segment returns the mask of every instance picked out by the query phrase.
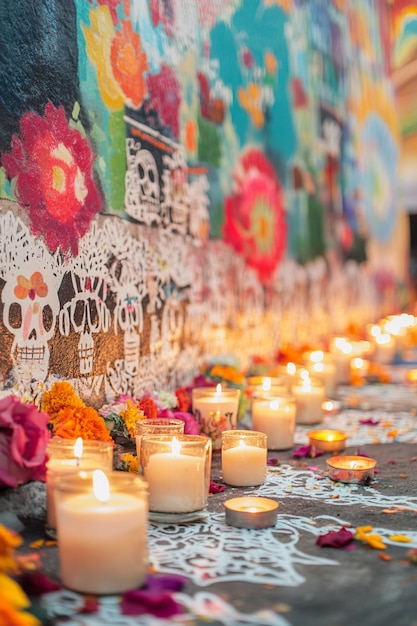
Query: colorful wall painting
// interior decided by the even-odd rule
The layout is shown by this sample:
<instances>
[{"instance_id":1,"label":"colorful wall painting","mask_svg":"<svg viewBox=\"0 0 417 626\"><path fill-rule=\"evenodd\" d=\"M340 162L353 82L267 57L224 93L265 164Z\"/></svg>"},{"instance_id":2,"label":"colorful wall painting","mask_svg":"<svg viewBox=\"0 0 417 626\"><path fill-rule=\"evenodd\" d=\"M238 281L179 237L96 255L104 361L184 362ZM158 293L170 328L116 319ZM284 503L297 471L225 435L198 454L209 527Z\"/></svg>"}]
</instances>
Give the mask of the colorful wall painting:
<instances>
[{"instance_id":1,"label":"colorful wall painting","mask_svg":"<svg viewBox=\"0 0 417 626\"><path fill-rule=\"evenodd\" d=\"M375 318L405 276L402 255L408 235L402 227L403 211L397 197L398 131L387 41L387 4L382 0L351 1L299 0L34 0L24 4L3 0L0 11L4 35L1 40L0 141L0 333L4 348L0 354L0 375L3 392L34 396L59 378L72 381L78 393L97 405L123 392L138 395L156 387L172 388L189 381L209 354L231 353L244 365L253 354L270 355L283 343L303 344Z\"/></svg>"}]
</instances>

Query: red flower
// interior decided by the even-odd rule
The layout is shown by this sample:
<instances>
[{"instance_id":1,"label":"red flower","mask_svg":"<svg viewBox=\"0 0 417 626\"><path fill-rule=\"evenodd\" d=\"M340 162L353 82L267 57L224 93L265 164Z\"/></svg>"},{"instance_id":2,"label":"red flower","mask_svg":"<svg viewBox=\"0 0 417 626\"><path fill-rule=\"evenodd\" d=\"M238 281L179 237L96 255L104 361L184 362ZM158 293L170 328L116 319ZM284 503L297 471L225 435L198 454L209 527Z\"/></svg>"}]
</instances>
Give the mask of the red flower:
<instances>
[{"instance_id":1,"label":"red flower","mask_svg":"<svg viewBox=\"0 0 417 626\"><path fill-rule=\"evenodd\" d=\"M175 394L177 398L177 410L181 412L188 412L191 406L191 401L189 393L185 387L180 387L175 390Z\"/></svg>"},{"instance_id":2,"label":"red flower","mask_svg":"<svg viewBox=\"0 0 417 626\"><path fill-rule=\"evenodd\" d=\"M147 83L150 99L150 106L158 112L162 123L169 127L176 138L179 138L179 112L181 100L180 89L180 85L173 69L165 64L161 64L161 71L157 74L147 75Z\"/></svg>"},{"instance_id":3,"label":"red flower","mask_svg":"<svg viewBox=\"0 0 417 626\"><path fill-rule=\"evenodd\" d=\"M284 253L286 238L286 228L282 187L272 166L263 154L257 150L249 150L242 159L235 176L236 192L225 200L224 240L245 258L247 265L253 268L257 271L260 280L265 283L270 280Z\"/></svg>"},{"instance_id":4,"label":"red flower","mask_svg":"<svg viewBox=\"0 0 417 626\"><path fill-rule=\"evenodd\" d=\"M8 396L0 401L0 487L15 487L33 480L43 480L45 475L46 446L50 438L50 433L48 429L49 415L40 411L33 405L22 403L17 396Z\"/></svg>"},{"instance_id":5,"label":"red flower","mask_svg":"<svg viewBox=\"0 0 417 626\"><path fill-rule=\"evenodd\" d=\"M354 534L343 527L337 531L330 531L325 534L318 537L316 541L316 544L322 547L346 548L354 539Z\"/></svg>"},{"instance_id":6,"label":"red flower","mask_svg":"<svg viewBox=\"0 0 417 626\"><path fill-rule=\"evenodd\" d=\"M16 197L28 210L31 223L32 234L44 237L48 247L54 252L60 247L66 253L70 248L73 254L78 254L78 239L86 233L93 216L102 209L102 200L93 178L93 156L89 143L79 132L69 126L63 107L55 108L52 102L48 102L45 108L45 118L31 112L26 112L20 120L21 138L16 135L12 137L11 152L3 155L2 163L9 178L17 177L16 184Z\"/></svg>"},{"instance_id":7,"label":"red flower","mask_svg":"<svg viewBox=\"0 0 417 626\"><path fill-rule=\"evenodd\" d=\"M158 406L151 398L145 397L139 401L138 408L145 414L146 418L154 419L158 417Z\"/></svg>"}]
</instances>

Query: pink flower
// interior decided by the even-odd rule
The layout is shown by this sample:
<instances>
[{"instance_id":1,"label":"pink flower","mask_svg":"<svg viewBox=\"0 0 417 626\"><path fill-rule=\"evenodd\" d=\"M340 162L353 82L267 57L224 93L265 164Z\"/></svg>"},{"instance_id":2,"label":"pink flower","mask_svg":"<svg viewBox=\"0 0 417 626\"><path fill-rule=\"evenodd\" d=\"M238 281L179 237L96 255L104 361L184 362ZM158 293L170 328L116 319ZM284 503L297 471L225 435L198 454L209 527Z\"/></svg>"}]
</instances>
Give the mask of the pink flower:
<instances>
[{"instance_id":1,"label":"pink flower","mask_svg":"<svg viewBox=\"0 0 417 626\"><path fill-rule=\"evenodd\" d=\"M354 534L343 527L336 531L330 531L325 534L318 537L316 541L316 544L322 547L332 547L342 549L351 549L353 546L348 545L354 540Z\"/></svg>"},{"instance_id":2,"label":"pink flower","mask_svg":"<svg viewBox=\"0 0 417 626\"><path fill-rule=\"evenodd\" d=\"M178 419L184 421L185 424L184 429L184 434L192 434L196 435L200 434L199 425L195 418L191 413L178 411L167 409L163 409L158 411L158 418Z\"/></svg>"},{"instance_id":3,"label":"pink flower","mask_svg":"<svg viewBox=\"0 0 417 626\"><path fill-rule=\"evenodd\" d=\"M17 396L8 396L0 401L0 487L15 487L33 480L44 480L45 474L46 446L50 438L50 432L48 428L49 415L39 411L34 405L24 404Z\"/></svg>"}]
</instances>

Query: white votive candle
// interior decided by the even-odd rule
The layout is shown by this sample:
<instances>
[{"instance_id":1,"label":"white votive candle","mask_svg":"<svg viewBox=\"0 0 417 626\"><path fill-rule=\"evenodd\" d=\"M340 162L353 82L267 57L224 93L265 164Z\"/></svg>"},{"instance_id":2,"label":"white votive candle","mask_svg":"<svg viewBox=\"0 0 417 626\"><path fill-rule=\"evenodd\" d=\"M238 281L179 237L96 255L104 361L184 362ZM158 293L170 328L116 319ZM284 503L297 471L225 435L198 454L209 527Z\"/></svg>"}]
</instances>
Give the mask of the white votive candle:
<instances>
[{"instance_id":1,"label":"white votive candle","mask_svg":"<svg viewBox=\"0 0 417 626\"><path fill-rule=\"evenodd\" d=\"M92 472L63 476L55 482L57 527L59 538L58 544L61 582L65 587L82 593L101 594L114 594L138 587L144 582L148 567L147 542L147 517L148 511L146 486L138 476L123 472L114 472L106 474L100 470ZM93 488L93 476L97 473L103 484Z\"/></svg>"},{"instance_id":2,"label":"white votive candle","mask_svg":"<svg viewBox=\"0 0 417 626\"><path fill-rule=\"evenodd\" d=\"M254 430L262 432L267 435L267 444L269 449L276 450L283 450L291 448L294 442L294 437L296 413L295 399L291 397L282 397L278 398L264 398L254 399L252 403L252 423Z\"/></svg>"},{"instance_id":3,"label":"white votive candle","mask_svg":"<svg viewBox=\"0 0 417 626\"><path fill-rule=\"evenodd\" d=\"M298 384L294 384L291 389L292 394L296 401L296 422L299 424L313 424L322 422L324 416L323 407L323 403L325 399L325 392L324 385L319 381L307 377L301 380Z\"/></svg>"},{"instance_id":4,"label":"white votive candle","mask_svg":"<svg viewBox=\"0 0 417 626\"><path fill-rule=\"evenodd\" d=\"M352 343L343 337L338 337L333 340L330 347L330 351L333 356L336 369L336 384L350 384L351 366L351 361L354 356L358 356L354 352Z\"/></svg>"},{"instance_id":5,"label":"white votive candle","mask_svg":"<svg viewBox=\"0 0 417 626\"><path fill-rule=\"evenodd\" d=\"M224 483L234 486L254 486L262 484L265 480L266 475L267 453L267 438L266 434L259 432L238 430L240 431L227 431L223 433L222 440L222 451L221 455L222 471L222 478Z\"/></svg>"},{"instance_id":6,"label":"white votive candle","mask_svg":"<svg viewBox=\"0 0 417 626\"><path fill-rule=\"evenodd\" d=\"M141 454L141 461L144 479L148 483L149 495L149 508L151 512L172 513L187 513L201 510L206 507L208 498L211 461L211 442L207 437L187 435L177 436L146 436L142 437Z\"/></svg>"},{"instance_id":7,"label":"white votive candle","mask_svg":"<svg viewBox=\"0 0 417 626\"><path fill-rule=\"evenodd\" d=\"M47 502L47 519L46 526L47 534L54 537L56 533L56 526L54 496L54 482L57 478L66 474L76 473L82 470L87 471L97 469L101 469L105 471L112 471L113 467L113 441L84 440L80 437L77 439L65 439L57 437L52 437L48 443L47 449L46 476Z\"/></svg>"}]
</instances>

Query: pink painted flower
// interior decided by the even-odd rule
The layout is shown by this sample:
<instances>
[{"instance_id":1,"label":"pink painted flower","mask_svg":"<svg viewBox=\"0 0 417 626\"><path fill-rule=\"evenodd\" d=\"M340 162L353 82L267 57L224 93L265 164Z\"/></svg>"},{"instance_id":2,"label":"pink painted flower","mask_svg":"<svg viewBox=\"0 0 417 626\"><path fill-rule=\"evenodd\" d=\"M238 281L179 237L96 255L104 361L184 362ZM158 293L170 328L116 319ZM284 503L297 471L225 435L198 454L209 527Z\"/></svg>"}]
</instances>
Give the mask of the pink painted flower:
<instances>
[{"instance_id":1,"label":"pink painted flower","mask_svg":"<svg viewBox=\"0 0 417 626\"><path fill-rule=\"evenodd\" d=\"M275 173L273 166L259 150L254 149L248 151L243 157L235 174L235 193L225 200L224 240L245 258L246 264L257 271L260 280L265 283L269 281L283 256L286 242L286 227L283 194L282 186Z\"/></svg>"},{"instance_id":2,"label":"pink painted flower","mask_svg":"<svg viewBox=\"0 0 417 626\"><path fill-rule=\"evenodd\" d=\"M33 480L44 480L45 474L46 447L50 437L50 432L48 428L49 417L47 413L39 411L36 406L23 403L17 396L8 396L0 400L0 487L15 487Z\"/></svg>"},{"instance_id":3,"label":"pink painted flower","mask_svg":"<svg viewBox=\"0 0 417 626\"><path fill-rule=\"evenodd\" d=\"M63 106L56 108L52 102L48 102L45 108L45 117L27 111L20 120L21 137L12 136L12 151L3 155L2 163L9 178L16 178L16 196L20 203L27 208L31 222L32 235L44 237L47 246L54 252L60 247L63 252L71 250L73 254L78 254L78 239L87 233L92 217L102 209L102 199L93 177L93 166L94 158L90 145L80 132L70 127Z\"/></svg>"}]
</instances>

